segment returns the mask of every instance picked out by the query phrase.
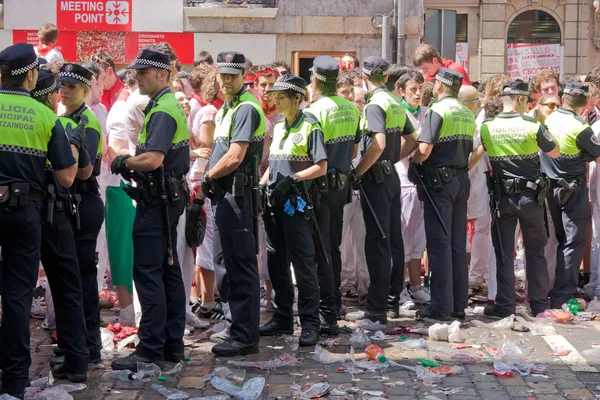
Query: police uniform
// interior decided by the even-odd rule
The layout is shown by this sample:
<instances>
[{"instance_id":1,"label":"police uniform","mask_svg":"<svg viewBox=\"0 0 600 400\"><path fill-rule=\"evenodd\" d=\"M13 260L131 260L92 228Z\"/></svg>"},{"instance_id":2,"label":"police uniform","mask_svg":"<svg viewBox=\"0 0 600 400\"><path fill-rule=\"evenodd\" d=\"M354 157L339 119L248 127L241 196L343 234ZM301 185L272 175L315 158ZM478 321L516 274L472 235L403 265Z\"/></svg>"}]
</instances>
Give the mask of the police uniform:
<instances>
[{"instance_id":1,"label":"police uniform","mask_svg":"<svg viewBox=\"0 0 600 400\"><path fill-rule=\"evenodd\" d=\"M546 152L552 151L557 145L543 126L533 118L521 115L516 112L502 112L496 118L484 121L480 129L482 143L489 157L493 173L492 177L494 186L492 238L496 256L496 272L498 289L495 299L495 306L485 307L484 314L489 316L503 318L516 313L515 290L515 278L513 261L515 238L515 230L518 222L522 230L525 249L528 286L528 295L532 312L536 315L548 308L549 279L544 250L547 240L544 224L544 207L547 181L541 176L539 156L539 150ZM519 80L502 85L502 96L512 95L529 96L528 84Z\"/></svg>"},{"instance_id":2,"label":"police uniform","mask_svg":"<svg viewBox=\"0 0 600 400\"><path fill-rule=\"evenodd\" d=\"M93 169L91 176L85 180L76 179L71 189L74 207L74 233L77 255L82 287L84 310L87 332L87 344L90 362L95 363L100 362L102 345L100 331L100 319L96 259L96 243L104 218L104 205L100 196L98 183L96 178L100 173L102 154L102 137L100 124L95 116L84 102L76 110L69 114L65 114L61 120L64 125L79 122L83 114L87 119L85 148L89 156L89 162L86 166L80 158L79 168L83 168L92 163ZM91 71L79 65L67 63L61 67L57 81L90 86L90 82L93 76Z\"/></svg>"},{"instance_id":3,"label":"police uniform","mask_svg":"<svg viewBox=\"0 0 600 400\"><path fill-rule=\"evenodd\" d=\"M323 160L327 160L327 154L320 125L315 117L307 112L300 111L291 126L285 117L275 125L269 158L269 201L263 214L267 241L267 256L269 273L275 292L275 302L277 306L271 321L260 328L261 335L266 336L278 334L293 334L293 318L294 286L289 265L293 264L298 290L298 313L303 331L299 341L300 346L308 346L317 344L320 325L319 310L319 293L315 289L319 283L315 258L316 248L311 225L317 221L310 221L311 216L305 208L313 206L312 202L317 201L318 190L312 190L312 199L307 199L308 187L315 185L312 181L298 182L294 175ZM284 75L278 79L271 91L282 91L291 90L306 95L306 82L301 78L291 75Z\"/></svg>"},{"instance_id":4,"label":"police uniform","mask_svg":"<svg viewBox=\"0 0 600 400\"><path fill-rule=\"evenodd\" d=\"M320 310L323 320L322 328L325 333L337 333L337 318L341 310L341 270L342 266L340 248L342 238L344 206L350 201L347 179L351 165L354 146L360 139L358 128L360 117L355 104L335 94L320 96L318 100L306 107L305 112L312 114L319 122L324 137L328 161L328 173L317 180L322 193L320 204L316 211L322 237L326 247L330 265L317 253L320 294ZM329 56L319 56L315 58L311 72L316 79L322 82L336 81L339 71L339 65L335 59Z\"/></svg>"},{"instance_id":5,"label":"police uniform","mask_svg":"<svg viewBox=\"0 0 600 400\"><path fill-rule=\"evenodd\" d=\"M152 362L162 367L163 361L178 362L184 359L183 337L185 326L186 298L184 286L176 249L177 225L189 198L185 177L189 169L189 135L184 111L167 85L153 95L145 111L144 127L139 136L136 148L136 157L148 152L160 152L165 155L162 165L156 170L147 172L135 171L131 173L127 163L130 156L117 156L111 166L112 173L121 173L125 178L132 176L138 185L136 190L126 190L137 202L133 231L134 260L133 276L142 311L138 334L140 342L130 356L115 360L111 365L114 370L137 370L137 361ZM170 61L167 55L151 49L142 49L130 69L142 69L153 68L171 71Z\"/></svg>"},{"instance_id":6,"label":"police uniform","mask_svg":"<svg viewBox=\"0 0 600 400\"><path fill-rule=\"evenodd\" d=\"M600 155L600 145L590 126L570 109L560 108L549 116L545 122L548 130L558 140L560 147L560 156L554 160L542 153L541 160L542 170L552 182L552 193L547 199L558 242L557 262L554 286L550 292L550 308L558 308L575 294L578 286L580 266L585 252L586 240L590 218L589 198L586 175L586 163L597 159ZM588 97L588 87L578 82L568 82L563 93L576 97Z\"/></svg>"},{"instance_id":7,"label":"police uniform","mask_svg":"<svg viewBox=\"0 0 600 400\"><path fill-rule=\"evenodd\" d=\"M363 157L370 146L376 133L385 133L385 148L377 160L362 177L362 187L365 195L360 198L366 230L365 251L370 280L365 313L364 317L373 321L387 322L388 300L391 292L400 294L404 279L404 250L402 237L401 196L400 180L394 165L400 161L401 136L414 133L414 129L406 114L406 110L397 97L390 93L385 86L380 86L368 94L361 122L362 139L360 152ZM379 57L369 57L364 61L363 73L367 75L375 74L386 75L389 64L385 60ZM399 308L399 298L396 298L391 307ZM374 214L367 203L367 199L372 205ZM381 225L383 235L379 228L377 222Z\"/></svg>"},{"instance_id":8,"label":"police uniform","mask_svg":"<svg viewBox=\"0 0 600 400\"><path fill-rule=\"evenodd\" d=\"M59 379L68 378L71 374L71 379L80 380L85 380L89 354L86 344L86 328L83 308L82 289L71 217L71 197L68 189L60 185L55 178L52 163L46 162L46 168L47 192L42 211L42 231L41 260L49 282L57 321L58 345L64 354L64 366L56 366L53 370L53 375ZM57 91L63 85L56 84L54 76L50 71L43 70L39 72L36 88L31 92L31 96L43 104L47 96ZM84 147L79 153L80 160L87 158L87 152ZM84 120L77 129L85 129L86 124ZM69 129L75 124L71 121Z\"/></svg>"},{"instance_id":9,"label":"police uniform","mask_svg":"<svg viewBox=\"0 0 600 400\"><path fill-rule=\"evenodd\" d=\"M13 87L4 84L0 92L0 128L3 132L0 136L0 227L0 242L3 258L3 291L2 295L3 323L0 329L0 369L3 373L0 393L4 393L21 398L28 383L29 368L31 364L29 315L33 290L37 280L39 265L42 224L41 217L42 202L47 184L44 168L48 158L56 170L63 170L76 164L65 132L57 117L50 109L31 98L29 92L21 86ZM19 43L0 52L0 63L7 66L12 76L20 76L32 70L35 79L38 61L32 45Z\"/></svg>"},{"instance_id":10,"label":"police uniform","mask_svg":"<svg viewBox=\"0 0 600 400\"><path fill-rule=\"evenodd\" d=\"M215 193L210 195L214 219L213 246L214 265L219 293L223 302L228 302L230 307L232 322L229 341L213 347L212 351L217 354L226 355L253 353L258 351L260 313L259 280L255 245L254 226L257 215L253 214L251 198L252 194L253 177L262 158L263 142L266 129L265 117L259 102L249 93L242 88L233 98L230 103L225 103L217 113L215 123L214 141L209 165L214 167L228 151L231 143L249 143L242 162L234 172L227 176L210 180ZM217 64L217 73L237 75L243 73L246 59L243 54L236 52L223 52L218 55Z\"/></svg>"},{"instance_id":11,"label":"police uniform","mask_svg":"<svg viewBox=\"0 0 600 400\"><path fill-rule=\"evenodd\" d=\"M467 203L470 191L470 183L468 175L468 159L473 147L473 138L476 125L473 114L454 96L447 96L432 104L426 115L418 142L434 144L429 157L423 164L427 176L435 176L429 183L429 192L449 233L445 233L430 201L424 198L424 218L429 260L431 301L430 307L422 312L417 312L417 318L431 318L449 321L451 313L463 318L468 298L468 268L466 254L466 237ZM447 87L458 90L462 84L463 77L455 71L441 67L436 76L436 80Z\"/></svg>"}]
</instances>

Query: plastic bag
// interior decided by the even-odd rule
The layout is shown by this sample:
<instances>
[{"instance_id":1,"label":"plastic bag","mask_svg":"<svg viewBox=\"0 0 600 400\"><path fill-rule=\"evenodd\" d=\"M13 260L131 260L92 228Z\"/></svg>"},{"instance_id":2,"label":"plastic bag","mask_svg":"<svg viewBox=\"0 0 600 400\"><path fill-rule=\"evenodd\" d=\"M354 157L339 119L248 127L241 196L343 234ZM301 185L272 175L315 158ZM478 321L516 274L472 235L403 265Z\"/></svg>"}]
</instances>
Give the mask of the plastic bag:
<instances>
[{"instance_id":1,"label":"plastic bag","mask_svg":"<svg viewBox=\"0 0 600 400\"><path fill-rule=\"evenodd\" d=\"M378 321L374 322L368 319L363 319L356 321L356 323L357 327L365 330L374 331L382 331L386 329L387 328L386 324L383 324Z\"/></svg>"},{"instance_id":2,"label":"plastic bag","mask_svg":"<svg viewBox=\"0 0 600 400\"><path fill-rule=\"evenodd\" d=\"M326 396L329 392L330 384L326 382L322 382L316 384L308 385L303 388L301 392L301 397L309 399L315 399L320 398Z\"/></svg>"},{"instance_id":3,"label":"plastic bag","mask_svg":"<svg viewBox=\"0 0 600 400\"><path fill-rule=\"evenodd\" d=\"M156 364L150 363L143 363L138 361L137 368L138 372L136 373L137 379L146 382L150 382L153 378L161 373L161 369Z\"/></svg>"},{"instance_id":4,"label":"plastic bag","mask_svg":"<svg viewBox=\"0 0 600 400\"><path fill-rule=\"evenodd\" d=\"M106 328L101 328L100 330L101 334L102 350L105 351L113 351L115 347L114 344L114 333L109 330Z\"/></svg>"},{"instance_id":5,"label":"plastic bag","mask_svg":"<svg viewBox=\"0 0 600 400\"><path fill-rule=\"evenodd\" d=\"M281 367L293 366L297 366L301 364L300 361L291 355L285 353L277 359L273 360L265 361L250 362L234 361L228 361L228 364L243 367L253 367L261 369L275 369Z\"/></svg>"},{"instance_id":6,"label":"plastic bag","mask_svg":"<svg viewBox=\"0 0 600 400\"><path fill-rule=\"evenodd\" d=\"M519 360L523 358L523 353L517 344L513 341L508 340L505 337L501 344L499 354L498 352L499 359L506 361L507 360Z\"/></svg>"},{"instance_id":7,"label":"plastic bag","mask_svg":"<svg viewBox=\"0 0 600 400\"><path fill-rule=\"evenodd\" d=\"M218 390L233 396L238 400L255 400L259 399L265 385L265 379L262 377L256 377L249 380L240 388L240 387L234 385L226 379L213 375L211 378L211 383L214 388Z\"/></svg>"},{"instance_id":8,"label":"plastic bag","mask_svg":"<svg viewBox=\"0 0 600 400\"><path fill-rule=\"evenodd\" d=\"M377 331L374 335L370 336L370 339L376 341L388 340L392 340L396 337L393 336L384 334L382 331Z\"/></svg>"},{"instance_id":9,"label":"plastic bag","mask_svg":"<svg viewBox=\"0 0 600 400\"><path fill-rule=\"evenodd\" d=\"M168 388L158 384L151 384L151 388L155 390L167 399L170 400L184 400L190 397L187 393L176 389Z\"/></svg>"},{"instance_id":10,"label":"plastic bag","mask_svg":"<svg viewBox=\"0 0 600 400\"><path fill-rule=\"evenodd\" d=\"M245 378L246 372L245 370L237 370L233 371L226 367L218 367L214 370L213 374L222 378L231 379L232 379L238 382L242 382Z\"/></svg>"},{"instance_id":11,"label":"plastic bag","mask_svg":"<svg viewBox=\"0 0 600 400\"><path fill-rule=\"evenodd\" d=\"M64 388L56 387L49 388L38 393L31 399L40 400L73 400L73 398Z\"/></svg>"},{"instance_id":12,"label":"plastic bag","mask_svg":"<svg viewBox=\"0 0 600 400\"><path fill-rule=\"evenodd\" d=\"M409 349L426 349L427 345L425 339L421 338L422 339L414 339L401 342L401 344Z\"/></svg>"},{"instance_id":13,"label":"plastic bag","mask_svg":"<svg viewBox=\"0 0 600 400\"><path fill-rule=\"evenodd\" d=\"M417 365L416 368L417 379L421 380L425 386L431 386L438 383L441 383L442 379L442 375L438 375L430 371L430 370L419 365Z\"/></svg>"},{"instance_id":14,"label":"plastic bag","mask_svg":"<svg viewBox=\"0 0 600 400\"><path fill-rule=\"evenodd\" d=\"M182 361L180 361L170 370L163 373L161 374L166 375L175 375L182 371L184 367L184 362Z\"/></svg>"},{"instance_id":15,"label":"plastic bag","mask_svg":"<svg viewBox=\"0 0 600 400\"><path fill-rule=\"evenodd\" d=\"M349 339L349 343L352 347L359 348L363 348L370 344L372 342L371 341L367 335L366 335L362 329L357 329L352 335Z\"/></svg>"},{"instance_id":16,"label":"plastic bag","mask_svg":"<svg viewBox=\"0 0 600 400\"><path fill-rule=\"evenodd\" d=\"M318 344L315 347L314 354L311 358L314 360L323 364L330 364L338 362L345 362L346 358L344 356L331 353L326 349Z\"/></svg>"},{"instance_id":17,"label":"plastic bag","mask_svg":"<svg viewBox=\"0 0 600 400\"><path fill-rule=\"evenodd\" d=\"M592 300L588 305L586 309L586 311L591 312L595 314L600 314L600 301L598 300Z\"/></svg>"},{"instance_id":18,"label":"plastic bag","mask_svg":"<svg viewBox=\"0 0 600 400\"><path fill-rule=\"evenodd\" d=\"M429 327L429 337L431 340L442 341L448 341L448 334L449 336L448 330L449 326L446 324L441 324L437 323Z\"/></svg>"},{"instance_id":19,"label":"plastic bag","mask_svg":"<svg viewBox=\"0 0 600 400\"><path fill-rule=\"evenodd\" d=\"M461 343L465 340L461 337L460 332L460 323L459 321L455 321L450 324L450 325L448 329L448 341L451 343Z\"/></svg>"},{"instance_id":20,"label":"plastic bag","mask_svg":"<svg viewBox=\"0 0 600 400\"><path fill-rule=\"evenodd\" d=\"M565 322L573 320L574 316L571 312L566 311L562 310L550 310L550 313L553 319L558 322Z\"/></svg>"},{"instance_id":21,"label":"plastic bag","mask_svg":"<svg viewBox=\"0 0 600 400\"><path fill-rule=\"evenodd\" d=\"M451 357L451 359L455 362L459 364L475 364L481 361L481 357L467 353L463 352L459 352L461 353L454 353Z\"/></svg>"},{"instance_id":22,"label":"plastic bag","mask_svg":"<svg viewBox=\"0 0 600 400\"><path fill-rule=\"evenodd\" d=\"M483 328L499 330L512 328L515 318L514 314L510 316L505 318L499 321L491 323L487 323L487 324L483 322L478 320L474 320L471 322L474 326Z\"/></svg>"},{"instance_id":23,"label":"plastic bag","mask_svg":"<svg viewBox=\"0 0 600 400\"><path fill-rule=\"evenodd\" d=\"M0 395L0 400L19 400L19 399L8 394L4 394Z\"/></svg>"},{"instance_id":24,"label":"plastic bag","mask_svg":"<svg viewBox=\"0 0 600 400\"><path fill-rule=\"evenodd\" d=\"M117 347L118 350L120 350L132 343L133 343L135 347L140 342L139 338L137 334L128 337L118 342Z\"/></svg>"}]
</instances>

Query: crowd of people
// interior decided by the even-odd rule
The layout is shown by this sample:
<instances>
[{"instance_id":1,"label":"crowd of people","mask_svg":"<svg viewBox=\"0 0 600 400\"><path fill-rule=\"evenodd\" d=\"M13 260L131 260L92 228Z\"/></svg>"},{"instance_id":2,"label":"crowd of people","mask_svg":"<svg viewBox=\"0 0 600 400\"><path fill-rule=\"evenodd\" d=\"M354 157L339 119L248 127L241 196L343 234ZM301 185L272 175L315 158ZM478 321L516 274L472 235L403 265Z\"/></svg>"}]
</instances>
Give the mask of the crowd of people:
<instances>
[{"instance_id":1,"label":"crowd of people","mask_svg":"<svg viewBox=\"0 0 600 400\"><path fill-rule=\"evenodd\" d=\"M100 294L109 280L116 290L121 326L138 327L139 344L129 356L112 361L112 369L136 371L138 362L182 361L184 332L208 327L216 321L227 320L227 329L211 336L213 353L224 357L258 352L259 337L293 333L295 313L301 325L300 346L316 345L320 335L338 335L340 319L386 322L400 316L402 307L423 303L415 317L438 321L464 319L470 292L487 289L486 317L503 318L516 312L516 302L527 302L532 316L560 306L573 297L597 298L600 294L599 178L595 162L600 156L599 68L563 82L553 70L542 71L528 83L499 74L475 85L461 66L443 58L431 45L421 45L413 56L413 66L399 66L372 55L360 63L351 53L341 58L316 56L308 82L294 73L285 61L256 66L240 52L199 53L191 73L184 72L168 42L146 46L128 68L117 71L112 57L103 52L80 64L64 61L54 46L59 31L50 23L41 28L38 47L20 43L0 51L0 153L0 230L3 323L0 329L2 392L22 398L29 370L29 316L46 318L45 327L56 330L58 344L52 364L54 377L75 382L86 381L88 364L101 362ZM527 295L521 299L515 288L515 245L520 241L525 249ZM273 315L269 322L260 326L261 307ZM358 311L347 312L343 300L358 302Z\"/></svg>"}]
</instances>

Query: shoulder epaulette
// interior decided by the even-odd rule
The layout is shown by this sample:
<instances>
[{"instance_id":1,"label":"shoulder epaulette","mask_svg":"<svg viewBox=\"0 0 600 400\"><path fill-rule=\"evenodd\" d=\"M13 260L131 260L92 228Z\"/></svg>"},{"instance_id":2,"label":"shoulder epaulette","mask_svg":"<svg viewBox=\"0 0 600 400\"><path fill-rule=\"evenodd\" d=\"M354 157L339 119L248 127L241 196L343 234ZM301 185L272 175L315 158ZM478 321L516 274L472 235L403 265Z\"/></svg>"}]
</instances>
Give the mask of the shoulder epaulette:
<instances>
[{"instance_id":1,"label":"shoulder epaulette","mask_svg":"<svg viewBox=\"0 0 600 400\"><path fill-rule=\"evenodd\" d=\"M574 118L583 124L587 124L587 121L581 117L576 115L574 115Z\"/></svg>"},{"instance_id":2,"label":"shoulder epaulette","mask_svg":"<svg viewBox=\"0 0 600 400\"><path fill-rule=\"evenodd\" d=\"M308 112L305 111L303 114L303 120L306 121L311 124L318 124L319 122L318 120L312 113Z\"/></svg>"},{"instance_id":3,"label":"shoulder epaulette","mask_svg":"<svg viewBox=\"0 0 600 400\"><path fill-rule=\"evenodd\" d=\"M540 121L538 121L534 118L530 116L524 115L522 115L522 119L529 122L537 123Z\"/></svg>"},{"instance_id":4,"label":"shoulder epaulette","mask_svg":"<svg viewBox=\"0 0 600 400\"><path fill-rule=\"evenodd\" d=\"M496 118L485 118L483 122L484 123L489 122L494 120Z\"/></svg>"}]
</instances>

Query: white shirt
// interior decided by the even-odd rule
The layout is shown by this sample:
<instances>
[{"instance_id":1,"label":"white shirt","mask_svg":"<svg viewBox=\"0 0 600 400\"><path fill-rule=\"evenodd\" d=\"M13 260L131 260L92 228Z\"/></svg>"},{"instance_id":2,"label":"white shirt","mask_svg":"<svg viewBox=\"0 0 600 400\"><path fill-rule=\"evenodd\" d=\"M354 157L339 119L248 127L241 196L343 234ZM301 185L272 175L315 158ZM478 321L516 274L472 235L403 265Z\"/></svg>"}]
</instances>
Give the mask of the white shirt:
<instances>
[{"instance_id":1,"label":"white shirt","mask_svg":"<svg viewBox=\"0 0 600 400\"><path fill-rule=\"evenodd\" d=\"M489 198L485 172L488 171L489 159L486 152L469 172L470 186L470 195L468 200L467 213L467 218L471 219L480 217L489 213ZM473 150L477 149L481 143L480 133L479 130L484 120L485 112L482 108L476 119L476 128L473 140Z\"/></svg>"},{"instance_id":2,"label":"white shirt","mask_svg":"<svg viewBox=\"0 0 600 400\"><path fill-rule=\"evenodd\" d=\"M51 64L57 61L62 61L65 59L64 58L60 51L56 49L52 49L45 56L41 56L46 60L48 64ZM35 51L37 56L39 56L38 49L34 46Z\"/></svg>"},{"instance_id":3,"label":"white shirt","mask_svg":"<svg viewBox=\"0 0 600 400\"><path fill-rule=\"evenodd\" d=\"M128 135L129 141L130 151L132 155L135 155L136 146L139 135L143 129L145 117L144 111L150 100L148 96L140 94L137 88L129 97L127 100L127 110L125 114L124 124Z\"/></svg>"},{"instance_id":4,"label":"white shirt","mask_svg":"<svg viewBox=\"0 0 600 400\"><path fill-rule=\"evenodd\" d=\"M401 188L413 188L416 186L408 179L409 159L411 157L406 157L395 164L396 170L400 178ZM407 116L414 128L415 132L420 130L428 107L421 107L421 110L418 116L416 116L407 110Z\"/></svg>"},{"instance_id":5,"label":"white shirt","mask_svg":"<svg viewBox=\"0 0 600 400\"><path fill-rule=\"evenodd\" d=\"M127 101L119 100L114 103L109 113L108 114L106 123L108 134L108 140L113 139L129 141L129 136L125 124L126 116L128 109ZM108 181L108 186L115 187L119 187L122 179L120 175L110 174Z\"/></svg>"}]
</instances>

